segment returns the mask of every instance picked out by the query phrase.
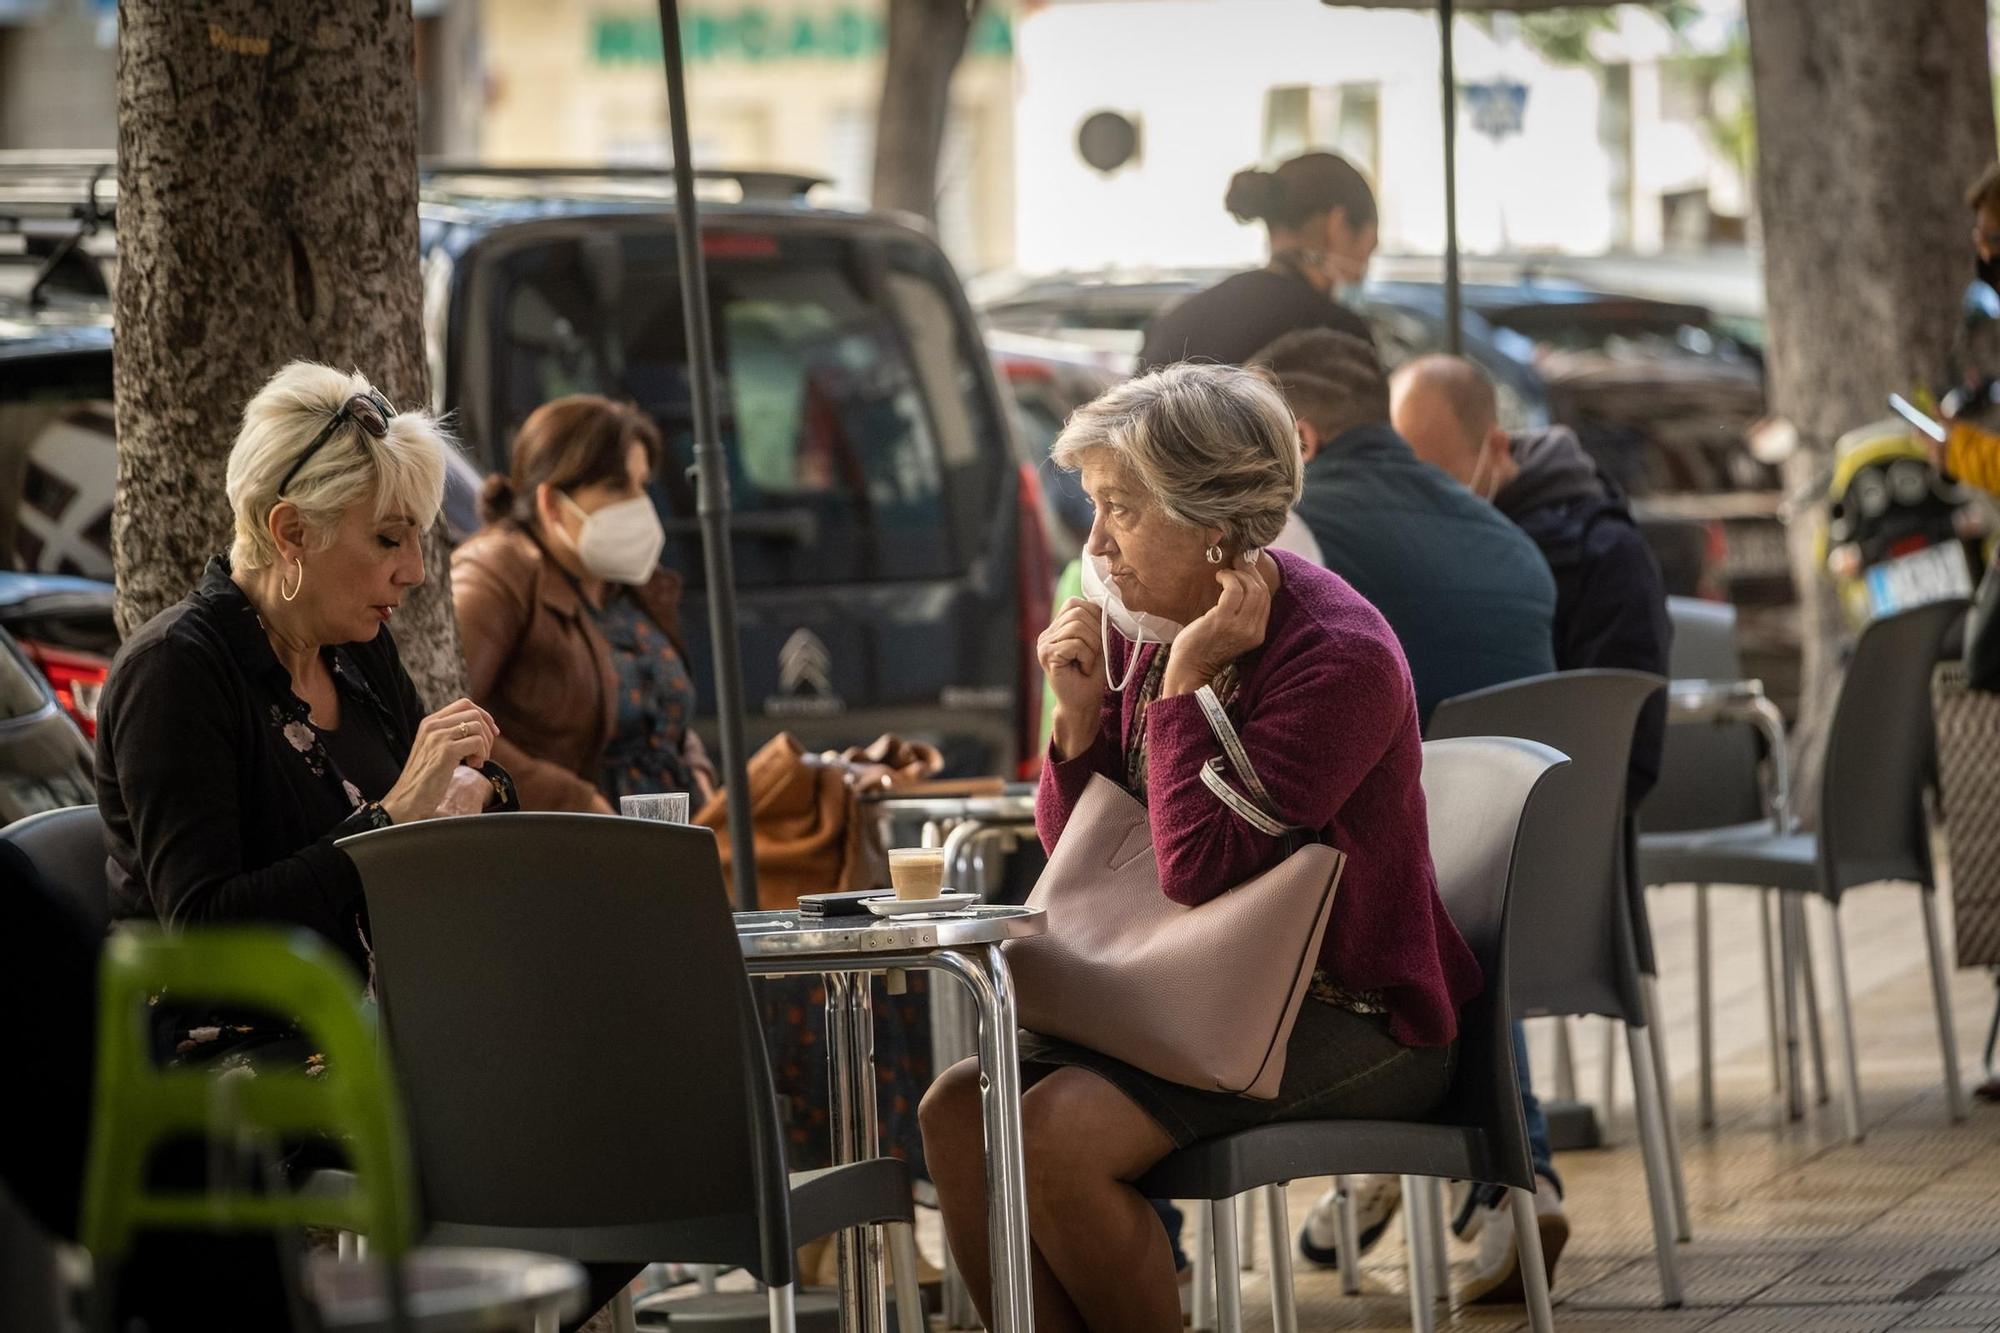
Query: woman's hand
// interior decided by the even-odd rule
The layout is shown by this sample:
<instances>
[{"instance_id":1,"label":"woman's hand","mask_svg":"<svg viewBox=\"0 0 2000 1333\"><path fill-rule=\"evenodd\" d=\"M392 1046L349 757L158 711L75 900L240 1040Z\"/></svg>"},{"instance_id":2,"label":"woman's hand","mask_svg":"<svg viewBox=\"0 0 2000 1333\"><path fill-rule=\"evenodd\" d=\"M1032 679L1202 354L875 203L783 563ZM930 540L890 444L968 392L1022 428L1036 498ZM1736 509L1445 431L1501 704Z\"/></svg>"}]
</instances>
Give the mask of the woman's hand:
<instances>
[{"instance_id":1,"label":"woman's hand","mask_svg":"<svg viewBox=\"0 0 2000 1333\"><path fill-rule=\"evenodd\" d=\"M1217 571L1216 578L1222 587L1219 603L1186 627L1175 639L1162 686L1162 696L1192 693L1209 683L1229 665L1264 642L1271 605L1271 591L1257 561Z\"/></svg>"},{"instance_id":2,"label":"woman's hand","mask_svg":"<svg viewBox=\"0 0 2000 1333\"><path fill-rule=\"evenodd\" d=\"M490 715L468 699L460 699L430 715L421 721L401 776L381 803L393 822L400 824L434 817L445 802L456 771L462 765L474 769L488 761L499 728Z\"/></svg>"},{"instance_id":3,"label":"woman's hand","mask_svg":"<svg viewBox=\"0 0 2000 1333\"><path fill-rule=\"evenodd\" d=\"M493 795L493 785L480 771L460 765L453 770L448 779L443 799L433 813L433 817L442 818L480 814Z\"/></svg>"},{"instance_id":4,"label":"woman's hand","mask_svg":"<svg viewBox=\"0 0 2000 1333\"><path fill-rule=\"evenodd\" d=\"M1065 602L1037 642L1037 659L1048 678L1057 701L1052 740L1060 757L1074 758L1095 741L1100 725L1103 698L1108 688L1107 664L1103 659L1102 608L1087 599L1074 596Z\"/></svg>"}]
</instances>

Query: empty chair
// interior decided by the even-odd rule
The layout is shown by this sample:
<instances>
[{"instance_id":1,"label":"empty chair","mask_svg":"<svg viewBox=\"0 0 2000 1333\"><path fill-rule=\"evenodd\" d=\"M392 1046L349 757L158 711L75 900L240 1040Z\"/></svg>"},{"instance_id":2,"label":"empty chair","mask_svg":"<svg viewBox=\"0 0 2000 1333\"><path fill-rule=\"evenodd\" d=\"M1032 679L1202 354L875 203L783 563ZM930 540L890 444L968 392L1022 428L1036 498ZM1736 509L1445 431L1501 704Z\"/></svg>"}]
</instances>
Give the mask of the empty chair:
<instances>
[{"instance_id":1,"label":"empty chair","mask_svg":"<svg viewBox=\"0 0 2000 1333\"><path fill-rule=\"evenodd\" d=\"M504 814L393 827L343 839L367 892L384 1031L406 1098L429 1240L541 1250L604 1266L599 1276L661 1260L742 1266L766 1285L769 1326L794 1327L794 1243L843 1228L888 1223L899 1314L906 1329L919 1328L909 1178L902 1162L882 1157L788 1179L764 1047L711 830L591 815Z\"/></svg>"},{"instance_id":2,"label":"empty chair","mask_svg":"<svg viewBox=\"0 0 2000 1333\"><path fill-rule=\"evenodd\" d=\"M1661 678L1631 671L1590 670L1547 675L1447 699L1432 714L1431 736L1513 736L1537 741L1569 755L1570 764L1550 778L1525 827L1516 870L1510 1003L1517 1016L1598 1014L1624 1022L1652 1214L1663 1306L1682 1303L1676 1248L1681 1190L1668 1131L1655 1050L1647 1033L1654 1005L1639 968L1634 913L1625 870L1624 795L1629 754L1640 708L1666 684Z\"/></svg>"},{"instance_id":3,"label":"empty chair","mask_svg":"<svg viewBox=\"0 0 2000 1333\"><path fill-rule=\"evenodd\" d=\"M109 922L105 827L96 806L74 806L31 815L0 828L0 867L16 874L32 874L49 890L61 896L102 934Z\"/></svg>"},{"instance_id":4,"label":"empty chair","mask_svg":"<svg viewBox=\"0 0 2000 1333\"><path fill-rule=\"evenodd\" d=\"M1168 1156L1136 1184L1148 1197L1210 1200L1221 1333L1237 1333L1241 1323L1234 1197L1301 1178L1366 1173L1465 1179L1509 1187L1534 1325L1539 1333L1552 1325L1532 1198L1535 1185L1514 1071L1508 981L1510 883L1526 809L1562 756L1546 747L1519 740L1481 739L1425 743L1423 778L1439 892L1457 928L1479 962L1487 985L1460 1015L1457 1069L1444 1103L1423 1123L1341 1120L1276 1123L1200 1143ZM1282 1225L1273 1229L1273 1293L1279 1329L1297 1328L1286 1258L1289 1240ZM1431 1278L1421 1243L1411 1244L1411 1301L1414 1325L1428 1330L1433 1318ZM1406 1182L1414 1213L1430 1193Z\"/></svg>"},{"instance_id":5,"label":"empty chair","mask_svg":"<svg viewBox=\"0 0 2000 1333\"><path fill-rule=\"evenodd\" d=\"M1784 755L1766 755L1767 742L1750 722L1736 719L1673 722L1670 715L1659 782L1638 813L1640 853L1635 878L1638 892L1660 885L1646 851L1662 851L1720 829L1736 827L1750 833L1772 821L1774 795L1765 779L1765 763L1783 764ZM1736 683L1744 679L1736 632L1736 609L1728 604L1688 598L1668 599L1674 634L1670 671L1676 682ZM1695 884L1696 975L1700 1122L1705 1129L1715 1125L1712 951L1709 884ZM1787 1037L1781 1023L1766 890L1759 889L1758 930L1773 1086L1782 1087L1780 1049ZM1810 978L1810 953L1804 950L1801 960L1786 959L1785 973Z\"/></svg>"},{"instance_id":6,"label":"empty chair","mask_svg":"<svg viewBox=\"0 0 2000 1333\"><path fill-rule=\"evenodd\" d=\"M1768 822L1676 839L1669 846L1642 846L1643 873L1647 883L1722 883L1774 888L1796 897L1815 896L1828 902L1835 998L1845 1067L1843 1106L1849 1136L1857 1140L1862 1134L1858 1070L1838 906L1847 889L1880 882L1906 882L1918 887L1950 1116L1962 1120L1966 1106L1959 1080L1948 984L1936 912L1936 887L1924 795L1927 779L1935 768L1935 738L1929 683L1943 641L1965 611L1963 600L1934 603L1875 621L1862 633L1845 676L1829 730L1818 807L1818 833L1778 833Z\"/></svg>"}]
</instances>

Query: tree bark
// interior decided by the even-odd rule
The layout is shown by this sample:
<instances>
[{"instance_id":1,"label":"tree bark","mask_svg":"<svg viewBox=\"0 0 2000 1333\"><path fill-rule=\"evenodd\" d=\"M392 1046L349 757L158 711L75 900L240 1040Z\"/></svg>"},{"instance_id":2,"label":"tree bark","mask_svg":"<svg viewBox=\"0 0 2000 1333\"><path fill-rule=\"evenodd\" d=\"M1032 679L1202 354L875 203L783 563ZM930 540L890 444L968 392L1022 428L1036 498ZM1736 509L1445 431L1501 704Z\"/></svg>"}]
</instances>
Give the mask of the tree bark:
<instances>
[{"instance_id":1,"label":"tree bark","mask_svg":"<svg viewBox=\"0 0 2000 1333\"><path fill-rule=\"evenodd\" d=\"M411 12L407 0L120 0L118 77L119 173L115 385L119 464L113 531L119 626L126 634L191 590L207 558L228 548L233 526L222 482L244 403L284 363L303 357L365 374L398 406L428 405L417 216L417 113ZM425 540L429 577L399 612L397 638L403 659L424 698L436 705L464 692L464 675L439 524Z\"/></svg>"},{"instance_id":2,"label":"tree bark","mask_svg":"<svg viewBox=\"0 0 2000 1333\"><path fill-rule=\"evenodd\" d=\"M1758 145L1758 195L1764 239L1770 401L1774 412L1796 425L1803 445L1785 469L1794 495L1789 540L1802 620L1804 684L1795 740L1800 812L1810 819L1815 809L1819 760L1838 682L1843 622L1817 548L1826 520L1825 484L1833 443L1843 432L1886 416L1886 394L1944 385L1961 293L1971 274L1970 217L1962 205L1963 190L1996 155L1985 0L1747 0Z\"/></svg>"},{"instance_id":3,"label":"tree bark","mask_svg":"<svg viewBox=\"0 0 2000 1333\"><path fill-rule=\"evenodd\" d=\"M903 211L936 221L939 161L948 118L950 86L981 0L889 0L887 45L883 92L879 105L871 200L877 208Z\"/></svg>"}]
</instances>

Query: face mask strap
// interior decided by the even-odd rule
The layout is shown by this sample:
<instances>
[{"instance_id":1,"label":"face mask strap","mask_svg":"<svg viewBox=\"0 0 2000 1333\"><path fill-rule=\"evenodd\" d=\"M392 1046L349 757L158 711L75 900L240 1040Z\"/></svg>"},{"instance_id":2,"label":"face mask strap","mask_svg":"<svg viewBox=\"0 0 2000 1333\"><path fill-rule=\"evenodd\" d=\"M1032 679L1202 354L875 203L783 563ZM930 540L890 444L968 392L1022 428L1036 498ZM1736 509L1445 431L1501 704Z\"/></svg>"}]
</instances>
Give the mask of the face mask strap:
<instances>
[{"instance_id":1,"label":"face mask strap","mask_svg":"<svg viewBox=\"0 0 2000 1333\"><path fill-rule=\"evenodd\" d=\"M1101 659L1106 675L1107 688L1114 693L1123 693L1129 686L1136 672L1138 655L1138 645L1134 644L1127 663L1123 679L1114 685L1109 681L1109 638L1111 630L1109 613L1100 611L1100 623Z\"/></svg>"}]
</instances>

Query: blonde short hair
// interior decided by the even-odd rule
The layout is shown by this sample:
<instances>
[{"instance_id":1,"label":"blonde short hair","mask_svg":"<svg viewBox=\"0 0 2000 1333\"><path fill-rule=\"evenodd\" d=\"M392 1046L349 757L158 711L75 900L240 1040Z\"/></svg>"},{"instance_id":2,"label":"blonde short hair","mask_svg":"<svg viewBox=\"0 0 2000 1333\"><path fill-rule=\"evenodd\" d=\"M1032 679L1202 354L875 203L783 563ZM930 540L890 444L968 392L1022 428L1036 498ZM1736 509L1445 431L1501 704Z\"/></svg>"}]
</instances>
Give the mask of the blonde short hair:
<instances>
[{"instance_id":1,"label":"blonde short hair","mask_svg":"<svg viewBox=\"0 0 2000 1333\"><path fill-rule=\"evenodd\" d=\"M309 459L280 496L277 488L317 435L352 396L375 392L366 377L308 361L293 361L273 376L248 403L226 467L226 492L234 516L233 569L252 570L273 564L278 556L268 526L269 515L281 498L295 504L318 546L329 545L345 511L372 493L377 520L391 513L407 514L427 529L441 510L448 443L434 419L424 412L402 412L390 419L385 437L377 439L353 419L342 423Z\"/></svg>"},{"instance_id":2,"label":"blonde short hair","mask_svg":"<svg viewBox=\"0 0 2000 1333\"><path fill-rule=\"evenodd\" d=\"M1270 377L1262 372L1215 364L1183 363L1119 384L1073 414L1052 448L1052 460L1060 467L1077 471L1088 454L1102 450L1112 453L1169 518L1192 527L1222 529L1225 546L1233 552L1268 546L1278 537L1302 489L1302 459L1294 418Z\"/></svg>"}]
</instances>

